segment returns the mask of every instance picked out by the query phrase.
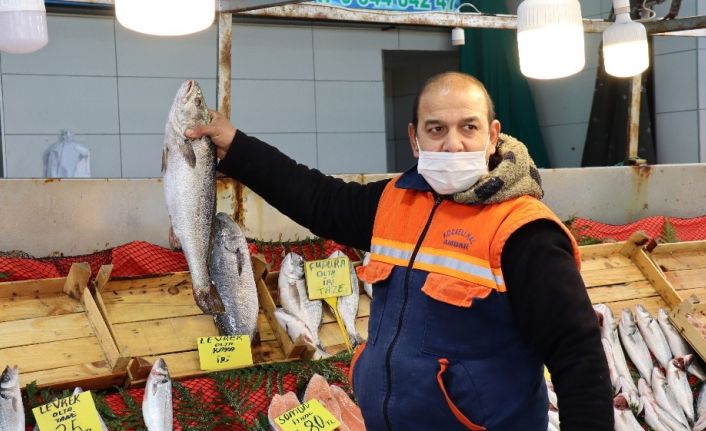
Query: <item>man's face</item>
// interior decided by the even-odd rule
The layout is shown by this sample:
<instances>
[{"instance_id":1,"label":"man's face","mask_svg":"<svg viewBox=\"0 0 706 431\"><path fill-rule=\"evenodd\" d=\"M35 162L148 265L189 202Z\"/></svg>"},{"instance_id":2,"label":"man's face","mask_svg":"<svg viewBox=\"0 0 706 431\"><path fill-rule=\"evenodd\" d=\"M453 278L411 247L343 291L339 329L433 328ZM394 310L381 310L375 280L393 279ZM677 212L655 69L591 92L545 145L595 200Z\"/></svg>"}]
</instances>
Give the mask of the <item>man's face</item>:
<instances>
[{"instance_id":1,"label":"man's face","mask_svg":"<svg viewBox=\"0 0 706 431\"><path fill-rule=\"evenodd\" d=\"M487 147L486 159L495 152L497 140L500 130L500 123L496 120L488 124L488 108L483 90L467 82L448 81L436 84L426 90L422 95L419 102L418 117L418 125L416 129L411 122L408 126L408 133L414 156L418 159L417 139L421 149L425 151L443 151L447 152L480 151Z\"/></svg>"}]
</instances>

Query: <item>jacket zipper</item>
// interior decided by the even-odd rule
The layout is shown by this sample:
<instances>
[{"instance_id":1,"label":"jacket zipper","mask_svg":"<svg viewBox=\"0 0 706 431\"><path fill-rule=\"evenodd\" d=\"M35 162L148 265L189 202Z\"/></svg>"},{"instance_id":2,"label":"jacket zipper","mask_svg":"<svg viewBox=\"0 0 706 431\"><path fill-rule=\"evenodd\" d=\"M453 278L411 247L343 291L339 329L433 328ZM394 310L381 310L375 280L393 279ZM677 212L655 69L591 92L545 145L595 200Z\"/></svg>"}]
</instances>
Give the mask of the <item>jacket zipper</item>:
<instances>
[{"instance_id":1,"label":"jacket zipper","mask_svg":"<svg viewBox=\"0 0 706 431\"><path fill-rule=\"evenodd\" d=\"M404 289L403 298L403 302L399 317L397 328L394 336L387 350L385 362L387 382L387 391L383 405L383 414L387 429L392 431L392 428L389 416L389 406L392 390L391 367L391 355L400 334L404 315L408 299L409 277L416 257L429 228L435 212L442 201L442 197L434 193L435 197L434 204L428 218L425 226L416 244L410 259L405 275L403 287Z\"/></svg>"}]
</instances>

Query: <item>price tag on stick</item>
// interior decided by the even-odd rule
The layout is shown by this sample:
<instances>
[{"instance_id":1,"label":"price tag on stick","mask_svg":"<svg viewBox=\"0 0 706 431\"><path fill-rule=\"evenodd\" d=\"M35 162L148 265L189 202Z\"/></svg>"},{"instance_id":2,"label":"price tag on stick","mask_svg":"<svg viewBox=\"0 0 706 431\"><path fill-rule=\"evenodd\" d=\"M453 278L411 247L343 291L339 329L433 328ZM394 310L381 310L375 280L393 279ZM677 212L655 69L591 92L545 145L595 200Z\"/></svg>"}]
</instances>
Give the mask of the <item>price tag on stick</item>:
<instances>
[{"instance_id":1,"label":"price tag on stick","mask_svg":"<svg viewBox=\"0 0 706 431\"><path fill-rule=\"evenodd\" d=\"M338 309L337 304L338 297L352 295L352 290L350 270L350 259L346 256L305 262L305 275L309 300L322 299L331 307L348 350L352 351L352 346Z\"/></svg>"},{"instance_id":2,"label":"price tag on stick","mask_svg":"<svg viewBox=\"0 0 706 431\"><path fill-rule=\"evenodd\" d=\"M336 418L333 414L326 410L322 404L316 399L312 399L286 412L275 420L277 424L283 431L332 431L341 426L340 422Z\"/></svg>"},{"instance_id":3,"label":"price tag on stick","mask_svg":"<svg viewBox=\"0 0 706 431\"><path fill-rule=\"evenodd\" d=\"M246 335L239 336L221 336L199 337L197 340L199 355L200 369L205 371L229 369L253 365L250 337Z\"/></svg>"},{"instance_id":4,"label":"price tag on stick","mask_svg":"<svg viewBox=\"0 0 706 431\"><path fill-rule=\"evenodd\" d=\"M102 428L99 415L97 411L90 391L82 392L81 393L47 403L33 409L33 413L40 431L101 431Z\"/></svg>"},{"instance_id":5,"label":"price tag on stick","mask_svg":"<svg viewBox=\"0 0 706 431\"><path fill-rule=\"evenodd\" d=\"M350 260L346 255L341 257L311 261L305 262L305 274L309 300L320 299L330 297L337 297L350 295L352 291L350 271Z\"/></svg>"}]
</instances>

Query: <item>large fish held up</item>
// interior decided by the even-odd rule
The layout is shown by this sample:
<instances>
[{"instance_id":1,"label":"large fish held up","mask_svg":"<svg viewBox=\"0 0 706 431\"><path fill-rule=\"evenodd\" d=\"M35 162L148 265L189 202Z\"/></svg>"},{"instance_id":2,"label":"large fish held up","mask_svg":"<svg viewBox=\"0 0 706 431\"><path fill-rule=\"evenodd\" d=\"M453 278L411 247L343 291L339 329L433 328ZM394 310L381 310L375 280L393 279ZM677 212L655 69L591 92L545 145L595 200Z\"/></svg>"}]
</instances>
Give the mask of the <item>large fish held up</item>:
<instances>
[{"instance_id":1,"label":"large fish held up","mask_svg":"<svg viewBox=\"0 0 706 431\"><path fill-rule=\"evenodd\" d=\"M212 252L210 263L210 275L225 308L225 312L214 316L215 323L221 335L248 335L252 341L257 328L257 320L259 304L249 250L245 236L240 228L227 213L217 213L214 223L214 233Z\"/></svg>"},{"instance_id":2,"label":"large fish held up","mask_svg":"<svg viewBox=\"0 0 706 431\"><path fill-rule=\"evenodd\" d=\"M181 245L190 270L195 301L203 312L209 314L222 313L224 309L222 302L209 278L208 263L211 242L212 224L215 212L216 198L215 180L216 162L215 148L207 137L196 139L185 138L186 129L199 125L207 124L210 119L203 94L197 82L190 79L181 85L174 99L165 128L164 145L162 164L165 197L173 234Z\"/></svg>"},{"instance_id":3,"label":"large fish held up","mask_svg":"<svg viewBox=\"0 0 706 431\"><path fill-rule=\"evenodd\" d=\"M0 377L0 430L5 431L24 431L25 427L25 418L19 383L19 372L17 366L13 367L7 366Z\"/></svg>"}]
</instances>

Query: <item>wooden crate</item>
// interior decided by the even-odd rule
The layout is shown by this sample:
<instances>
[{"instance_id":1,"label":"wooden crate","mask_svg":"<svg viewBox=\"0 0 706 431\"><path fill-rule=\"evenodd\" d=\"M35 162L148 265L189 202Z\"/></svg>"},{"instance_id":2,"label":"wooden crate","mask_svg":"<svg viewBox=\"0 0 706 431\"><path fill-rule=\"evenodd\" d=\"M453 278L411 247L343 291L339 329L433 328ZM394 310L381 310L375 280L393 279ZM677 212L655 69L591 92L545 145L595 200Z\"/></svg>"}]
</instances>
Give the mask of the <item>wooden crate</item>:
<instances>
[{"instance_id":1,"label":"wooden crate","mask_svg":"<svg viewBox=\"0 0 706 431\"><path fill-rule=\"evenodd\" d=\"M152 364L157 358L161 357L167 362L172 378L179 379L207 374L200 367L196 341L198 337L219 335L212 316L203 314L194 301L190 276L190 272L180 272L151 277L110 279L111 265L102 266L96 279L95 286L96 301L116 342L121 356L132 358L128 367L127 385L132 386L144 383ZM258 319L259 340L253 343L253 359L256 364L281 361L285 359L282 349L274 334L265 315L261 309ZM254 272L258 280L265 268L259 263L254 261Z\"/></svg>"},{"instance_id":2,"label":"wooden crate","mask_svg":"<svg viewBox=\"0 0 706 431\"><path fill-rule=\"evenodd\" d=\"M127 360L120 357L117 346L87 286L91 271L87 263L73 264L67 277L60 278L0 283L0 365L19 365L21 387L35 380L39 387L51 387L64 388L79 385L88 389L102 388L121 384L125 380Z\"/></svg>"},{"instance_id":3,"label":"wooden crate","mask_svg":"<svg viewBox=\"0 0 706 431\"><path fill-rule=\"evenodd\" d=\"M285 356L290 359L301 358L308 359L315 352L300 340L293 341L286 332L277 322L274 316L275 308L280 306L278 283L279 272L270 272L263 277L264 281L259 287L260 297L260 303L274 331L282 346ZM345 341L333 314L329 307L324 302L323 306L324 310L323 314L322 325L319 331L321 342L326 352L332 354L338 353L346 349ZM358 312L356 320L356 329L363 338L367 339L368 322L370 311L370 299L364 291L361 283L359 280L359 290L360 296ZM350 262L354 267L360 265L360 262Z\"/></svg>"},{"instance_id":4,"label":"wooden crate","mask_svg":"<svg viewBox=\"0 0 706 431\"><path fill-rule=\"evenodd\" d=\"M628 241L615 243L586 246L581 247L582 268L581 273L592 303L605 303L618 318L623 308L633 308L639 303L654 315L659 308L669 309L681 303L681 299L671 286L658 266L653 260L648 251L653 244L644 233L635 233Z\"/></svg>"},{"instance_id":5,"label":"wooden crate","mask_svg":"<svg viewBox=\"0 0 706 431\"><path fill-rule=\"evenodd\" d=\"M706 303L702 302L697 296L691 296L685 300L672 310L669 315L670 319L674 325L681 333L702 359L706 359L706 341L703 334L692 324L688 317L691 315L699 318L703 320L706 314Z\"/></svg>"}]
</instances>

